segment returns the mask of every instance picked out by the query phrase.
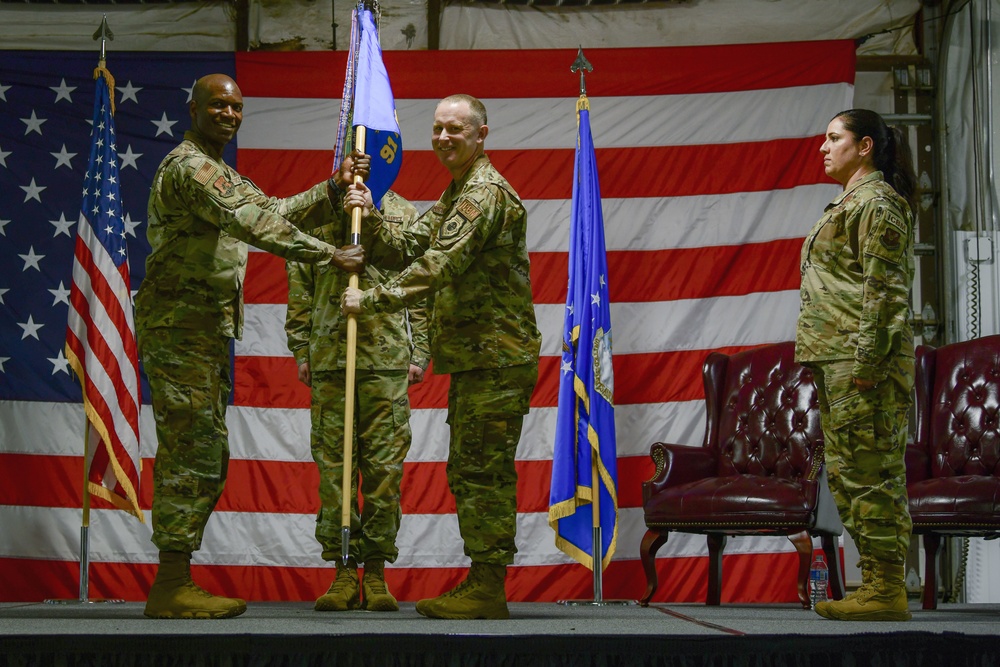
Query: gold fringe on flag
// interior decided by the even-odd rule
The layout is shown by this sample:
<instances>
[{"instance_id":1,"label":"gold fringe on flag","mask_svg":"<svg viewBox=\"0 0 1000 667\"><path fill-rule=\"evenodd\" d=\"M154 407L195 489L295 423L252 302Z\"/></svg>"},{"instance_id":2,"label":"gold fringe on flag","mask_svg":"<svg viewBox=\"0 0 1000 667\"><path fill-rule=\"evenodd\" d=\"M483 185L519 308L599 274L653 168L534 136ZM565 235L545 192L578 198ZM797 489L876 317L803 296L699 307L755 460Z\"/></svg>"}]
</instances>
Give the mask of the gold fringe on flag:
<instances>
[{"instance_id":1,"label":"gold fringe on flag","mask_svg":"<svg viewBox=\"0 0 1000 667\"><path fill-rule=\"evenodd\" d=\"M99 76L103 76L109 88L109 96L111 104L111 114L114 115L115 111L115 97L114 93L115 81L113 76L105 66L105 61L101 60L93 73L93 79L96 80Z\"/></svg>"}]
</instances>

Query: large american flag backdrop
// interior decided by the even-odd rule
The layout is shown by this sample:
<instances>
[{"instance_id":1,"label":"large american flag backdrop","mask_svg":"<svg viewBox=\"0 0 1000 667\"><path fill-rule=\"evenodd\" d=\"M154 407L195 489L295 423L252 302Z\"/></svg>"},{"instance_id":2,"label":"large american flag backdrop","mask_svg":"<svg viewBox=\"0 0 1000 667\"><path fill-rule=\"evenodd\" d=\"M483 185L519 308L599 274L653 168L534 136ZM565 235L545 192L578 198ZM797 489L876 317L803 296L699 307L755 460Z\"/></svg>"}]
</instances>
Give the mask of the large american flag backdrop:
<instances>
[{"instance_id":1,"label":"large american flag backdrop","mask_svg":"<svg viewBox=\"0 0 1000 667\"><path fill-rule=\"evenodd\" d=\"M604 209L612 306L620 516L618 549L603 579L605 597L637 598L645 587L637 552L642 534L641 483L653 472L647 449L656 440L700 444L705 429L700 365L711 350L735 351L792 337L798 309L798 256L801 239L839 187L825 179L818 148L829 117L852 104L855 46L840 41L703 47L589 50L595 71L586 78ZM75 596L78 589L84 421L80 390L63 356L73 244L89 141L94 57L79 53L0 52L0 469L0 602ZM459 91L482 98L489 111L488 153L527 203L535 307L543 337L540 377L518 451L518 549L506 588L514 601L546 601L592 594L592 573L557 550L547 516L566 284L578 77L569 72L573 50L384 53L407 151L395 189L425 210L449 182L430 149L430 122L437 99ZM309 452L309 397L284 343L286 285L282 259L252 251L245 285L247 333L234 347L235 386L228 415L232 453L228 484L193 563L196 580L211 589L256 600L313 600L333 575L313 537L318 477ZM110 52L107 65L116 78L117 129L123 205L134 290L144 277L146 199L153 171L189 125L187 104L194 79L213 70L235 74L246 102L244 123L229 161L271 195L288 196L324 178L330 173L346 53L139 54ZM448 441L445 417L447 377L433 376L412 391L414 438L405 469L398 561L385 572L392 590L404 601L436 594L460 580L467 566L445 477ZM147 524L96 499L90 525L91 596L143 600L155 573L156 553ZM727 546L724 600L795 601L795 555L785 538L739 538ZM703 537L677 537L661 550L659 600L704 600L706 561ZM142 409L140 506L149 515L156 440L146 392Z\"/></svg>"}]
</instances>

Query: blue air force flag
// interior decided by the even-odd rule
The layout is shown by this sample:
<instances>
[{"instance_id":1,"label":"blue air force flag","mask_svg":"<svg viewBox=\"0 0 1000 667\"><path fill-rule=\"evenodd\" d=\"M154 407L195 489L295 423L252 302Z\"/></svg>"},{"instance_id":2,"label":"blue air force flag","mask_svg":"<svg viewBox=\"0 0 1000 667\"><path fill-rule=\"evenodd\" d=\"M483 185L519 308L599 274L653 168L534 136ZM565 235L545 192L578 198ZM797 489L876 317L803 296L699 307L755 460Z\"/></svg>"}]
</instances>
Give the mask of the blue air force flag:
<instances>
[{"instance_id":1,"label":"blue air force flag","mask_svg":"<svg viewBox=\"0 0 1000 667\"><path fill-rule=\"evenodd\" d=\"M573 182L569 259L569 281L564 325L556 433L550 493L549 523L555 531L557 547L579 562L591 568L594 558L594 506L597 499L602 540L600 555L603 570L610 561L616 547L618 529L617 466L613 395L612 340L606 254L599 182L589 119L589 105L585 97L578 102L578 136Z\"/></svg>"},{"instance_id":2,"label":"blue air force flag","mask_svg":"<svg viewBox=\"0 0 1000 667\"><path fill-rule=\"evenodd\" d=\"M376 27L370 10L358 9L360 40L358 47L356 81L354 95L352 127L364 126L366 130L365 152L372 157L371 173L365 184L371 189L373 202L378 203L389 189L399 173L402 160L402 148L400 131L395 111L394 99L387 71L384 65Z\"/></svg>"}]
</instances>

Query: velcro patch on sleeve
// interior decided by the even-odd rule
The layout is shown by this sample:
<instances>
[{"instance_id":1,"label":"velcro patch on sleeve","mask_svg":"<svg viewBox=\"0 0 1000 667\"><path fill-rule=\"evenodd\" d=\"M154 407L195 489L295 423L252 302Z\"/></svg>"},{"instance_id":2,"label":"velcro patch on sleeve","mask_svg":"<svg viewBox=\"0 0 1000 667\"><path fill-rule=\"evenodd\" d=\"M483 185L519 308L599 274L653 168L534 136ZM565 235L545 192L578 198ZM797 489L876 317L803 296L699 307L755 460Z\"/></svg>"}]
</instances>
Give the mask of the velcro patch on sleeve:
<instances>
[{"instance_id":1,"label":"velcro patch on sleeve","mask_svg":"<svg viewBox=\"0 0 1000 667\"><path fill-rule=\"evenodd\" d=\"M220 175L213 184L213 187L220 193L222 197L227 197L232 196L235 185L232 181L228 180L225 175Z\"/></svg>"},{"instance_id":2,"label":"velcro patch on sleeve","mask_svg":"<svg viewBox=\"0 0 1000 667\"><path fill-rule=\"evenodd\" d=\"M897 265L901 263L909 245L909 234L906 222L893 211L880 205L876 212L876 220L865 246L865 253L872 256L878 257L892 264Z\"/></svg>"},{"instance_id":3,"label":"velcro patch on sleeve","mask_svg":"<svg viewBox=\"0 0 1000 667\"><path fill-rule=\"evenodd\" d=\"M447 244L459 237L469 224L462 216L454 216L444 221L438 232L438 237L441 242Z\"/></svg>"},{"instance_id":4,"label":"velcro patch on sleeve","mask_svg":"<svg viewBox=\"0 0 1000 667\"><path fill-rule=\"evenodd\" d=\"M207 185L217 172L217 170L210 162L205 162L197 172L194 177L196 181L203 185Z\"/></svg>"},{"instance_id":5,"label":"velcro patch on sleeve","mask_svg":"<svg viewBox=\"0 0 1000 667\"><path fill-rule=\"evenodd\" d=\"M884 248L889 252L894 252L898 251L901 243L902 235L898 230L888 226L886 226L878 240Z\"/></svg>"},{"instance_id":6,"label":"velcro patch on sleeve","mask_svg":"<svg viewBox=\"0 0 1000 667\"><path fill-rule=\"evenodd\" d=\"M456 210L460 215L468 221L471 222L475 221L483 213L472 201L465 199L460 202L457 207Z\"/></svg>"}]
</instances>

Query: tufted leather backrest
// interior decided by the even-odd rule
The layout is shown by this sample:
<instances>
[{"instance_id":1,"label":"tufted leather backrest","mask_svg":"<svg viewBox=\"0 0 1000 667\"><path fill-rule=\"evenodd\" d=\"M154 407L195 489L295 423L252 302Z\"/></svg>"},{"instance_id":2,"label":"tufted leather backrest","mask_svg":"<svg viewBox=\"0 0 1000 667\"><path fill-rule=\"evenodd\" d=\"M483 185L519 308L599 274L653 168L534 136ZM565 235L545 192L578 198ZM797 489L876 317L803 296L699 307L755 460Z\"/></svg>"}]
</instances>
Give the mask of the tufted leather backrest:
<instances>
[{"instance_id":1,"label":"tufted leather backrest","mask_svg":"<svg viewBox=\"0 0 1000 667\"><path fill-rule=\"evenodd\" d=\"M917 408L918 435L930 458L931 477L946 477L970 475L1000 476L1000 368L1000 336L989 336L978 339L946 345L936 349L928 346L919 346L917 352L918 403ZM921 400L920 394L925 392L928 400Z\"/></svg>"},{"instance_id":2,"label":"tufted leather backrest","mask_svg":"<svg viewBox=\"0 0 1000 667\"><path fill-rule=\"evenodd\" d=\"M718 474L722 476L746 474L791 479L814 478L822 462L822 435L817 394L811 372L794 361L794 342L785 342L759 347L732 355L713 353L705 361L705 387L709 414L706 446L716 448L718 455Z\"/></svg>"}]
</instances>

